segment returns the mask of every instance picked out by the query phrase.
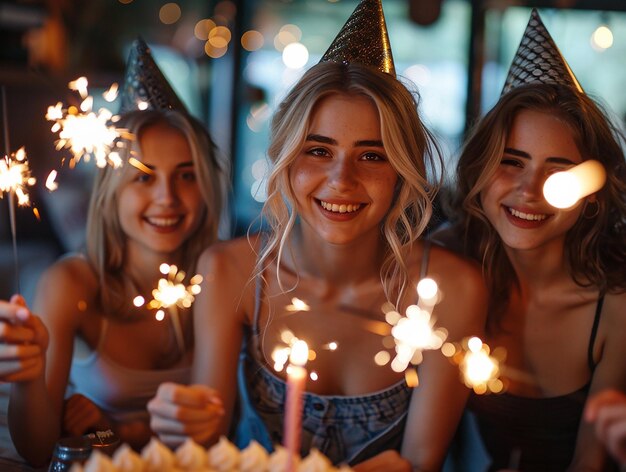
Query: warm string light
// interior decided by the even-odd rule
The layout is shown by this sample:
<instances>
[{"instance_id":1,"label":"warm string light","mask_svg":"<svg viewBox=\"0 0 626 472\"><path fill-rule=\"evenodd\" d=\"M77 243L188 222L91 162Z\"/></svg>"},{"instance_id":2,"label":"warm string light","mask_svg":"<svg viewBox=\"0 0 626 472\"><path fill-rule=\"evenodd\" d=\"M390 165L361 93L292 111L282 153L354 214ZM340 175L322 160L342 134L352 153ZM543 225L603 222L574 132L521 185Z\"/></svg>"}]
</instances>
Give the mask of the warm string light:
<instances>
[{"instance_id":1,"label":"warm string light","mask_svg":"<svg viewBox=\"0 0 626 472\"><path fill-rule=\"evenodd\" d=\"M88 82L85 77L81 77L68 84L69 89L78 92L82 100L80 107L72 106L64 108L62 103L58 102L55 106L49 106L45 116L47 120L55 122L50 131L58 133L59 139L55 142L57 150L68 149L73 156L69 166L73 166L82 159L88 162L93 155L98 167L112 166L117 168L122 162L114 148L116 139L120 136L120 131L109 123L117 118L106 108L102 108L96 112L92 111L93 103L93 97L88 94ZM113 102L117 96L117 84L114 84L102 95L107 102Z\"/></svg>"},{"instance_id":2,"label":"warm string light","mask_svg":"<svg viewBox=\"0 0 626 472\"><path fill-rule=\"evenodd\" d=\"M185 349L185 344L179 317L178 308L190 308L195 299L195 296L200 293L201 289L200 285L202 281L202 275L194 275L190 280L187 286L183 283L186 276L185 271L179 271L177 266L164 263L159 266L160 273L168 277L159 279L156 289L153 289L152 294L153 299L148 302L146 307L151 310L157 310L155 316L157 320L163 320L165 316L165 309L167 309L172 318L177 344L183 353ZM133 304L138 307L142 307L145 302L144 297L138 296L133 299Z\"/></svg>"}]
</instances>

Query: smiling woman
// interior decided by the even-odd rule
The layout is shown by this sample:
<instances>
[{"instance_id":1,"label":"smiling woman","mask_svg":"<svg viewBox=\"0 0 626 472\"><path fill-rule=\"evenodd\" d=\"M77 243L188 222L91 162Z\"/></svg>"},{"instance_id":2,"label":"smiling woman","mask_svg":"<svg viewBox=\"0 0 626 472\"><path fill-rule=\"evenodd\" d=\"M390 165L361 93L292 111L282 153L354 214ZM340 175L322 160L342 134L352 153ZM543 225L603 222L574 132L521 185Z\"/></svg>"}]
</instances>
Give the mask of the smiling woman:
<instances>
[{"instance_id":1,"label":"smiling woman","mask_svg":"<svg viewBox=\"0 0 626 472\"><path fill-rule=\"evenodd\" d=\"M500 395L471 396L469 406L478 419L480 434L492 459L491 469L548 470L606 470L604 449L595 437L591 426L580 421L587 395L604 388L626 389L626 332L623 327L626 298L626 164L622 146L624 138L597 103L585 94L534 10L508 76L503 95L491 111L477 124L463 149L457 169L459 223L458 228L467 253L481 262L491 292L487 341L492 348L505 347L507 356L503 374L508 390ZM605 186L582 200L578 205L564 210L549 206L542 192L544 181L553 173L593 159L599 161L608 173Z\"/></svg>"},{"instance_id":2,"label":"smiling woman","mask_svg":"<svg viewBox=\"0 0 626 472\"><path fill-rule=\"evenodd\" d=\"M174 447L189 437L206 446L233 430L238 447L244 447L253 439L269 450L286 439L283 432L286 374L272 370L274 352L294 340L303 339L314 352L306 366L317 374L304 393L300 456L316 447L335 463L347 462L365 470L439 470L469 391L459 382L458 370L439 351L426 353L420 367L420 386L412 391L403 373L374 363L376 355L385 349L380 334L390 334L381 306L392 304L400 313L417 301L413 288L425 274L437 280L442 291L455 294L465 301L462 313L449 297L437 305L436 316L452 341L483 332L486 293L475 265L441 249L423 244L420 236L430 218L434 185L427 181L427 170L433 167L435 144L418 116L416 98L395 76L390 51L373 38L361 38L384 23L380 1L363 0L321 62L307 71L278 107L272 122L272 138L268 153L273 165L268 181L268 198L264 207L268 231L212 246L200 258L199 267L206 283L194 306L196 344L193 387L165 385L149 405L153 428L163 441ZM366 51L350 42L354 32L360 44L371 44ZM294 314L295 299L306 308ZM354 27L364 20L368 27ZM387 36L384 29L375 36Z\"/></svg>"}]
</instances>

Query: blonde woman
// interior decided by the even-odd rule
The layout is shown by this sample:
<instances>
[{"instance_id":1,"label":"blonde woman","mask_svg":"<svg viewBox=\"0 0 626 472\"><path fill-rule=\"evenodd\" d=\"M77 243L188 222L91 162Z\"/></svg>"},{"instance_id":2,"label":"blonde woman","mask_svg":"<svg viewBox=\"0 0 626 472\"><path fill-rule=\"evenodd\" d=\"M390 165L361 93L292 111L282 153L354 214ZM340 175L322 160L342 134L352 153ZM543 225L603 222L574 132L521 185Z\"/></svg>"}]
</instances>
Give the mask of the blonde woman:
<instances>
[{"instance_id":1,"label":"blonde woman","mask_svg":"<svg viewBox=\"0 0 626 472\"><path fill-rule=\"evenodd\" d=\"M425 275L435 279L446 296L435 310L437 323L448 330L450 341L482 333L485 310L485 292L480 274L474 266L438 247L427 248L419 238L431 215L431 185L427 180L427 169L432 169L433 141L418 116L414 95L392 75L358 64L323 62L311 68L282 102L273 119L269 155L274 164L268 183L269 196L264 208L269 232L214 245L201 256L198 268L208 282L194 305L196 346L192 387L164 384L149 405L153 430L171 447L190 437L206 446L236 426L236 440L241 447L254 438L269 449L281 442L285 399L285 375L273 371L271 356L285 329L306 340L318 355L308 366L318 374L318 381L309 381L305 395L301 454L317 447L334 462L360 463L359 470L410 470L439 470L469 392L459 383L459 372L440 352L426 352L418 370L421 385L413 390L406 385L404 374L374 363L374 355L383 349L382 337L371 329L385 323L381 305L390 301L402 314L407 306L416 302L415 285ZM305 301L310 310L294 314L287 309L294 297ZM333 340L340 347L334 352L322 348ZM235 411L238 388L240 410Z\"/></svg>"},{"instance_id":2,"label":"blonde woman","mask_svg":"<svg viewBox=\"0 0 626 472\"><path fill-rule=\"evenodd\" d=\"M86 254L66 256L51 267L40 280L32 314L17 297L13 303L0 303L0 316L4 335L0 344L0 369L3 381L13 382L9 407L9 421L12 438L19 453L33 465L41 465L49 458L56 440L62 435L79 435L89 431L112 428L122 440L139 449L151 436L146 405L162 381L188 382L191 375L192 321L188 310L181 310L179 319L166 316L165 320L157 322L153 312L133 306L132 301L138 294L149 300L160 276L160 263L173 264L193 274L199 252L216 240L222 202L222 170L216 158L214 147L203 126L185 113L170 111L128 111L118 124L137 136L126 149L121 169L107 167L98 171L90 203L87 227L88 243ZM184 334L184 347L177 345L174 332L178 329ZM74 395L63 405L67 390Z\"/></svg>"}]
</instances>

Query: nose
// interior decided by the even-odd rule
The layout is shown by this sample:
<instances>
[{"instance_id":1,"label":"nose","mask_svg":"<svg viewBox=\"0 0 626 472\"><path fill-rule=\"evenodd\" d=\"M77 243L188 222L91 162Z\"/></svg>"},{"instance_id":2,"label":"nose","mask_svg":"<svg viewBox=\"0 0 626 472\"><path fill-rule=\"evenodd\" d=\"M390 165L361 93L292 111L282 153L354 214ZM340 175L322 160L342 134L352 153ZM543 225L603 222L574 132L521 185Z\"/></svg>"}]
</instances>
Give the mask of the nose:
<instances>
[{"instance_id":1,"label":"nose","mask_svg":"<svg viewBox=\"0 0 626 472\"><path fill-rule=\"evenodd\" d=\"M351 159L344 157L335 157L332 164L328 179L329 186L339 192L349 190L353 188L357 185L357 169Z\"/></svg>"},{"instance_id":2,"label":"nose","mask_svg":"<svg viewBox=\"0 0 626 472\"><path fill-rule=\"evenodd\" d=\"M171 179L163 178L159 178L153 188L153 198L155 202L164 205L170 206L175 204L178 200L174 182L171 181Z\"/></svg>"},{"instance_id":3,"label":"nose","mask_svg":"<svg viewBox=\"0 0 626 472\"><path fill-rule=\"evenodd\" d=\"M518 185L518 189L523 196L529 199L539 199L543 198L543 186L547 177L545 173L533 170L529 170L519 177Z\"/></svg>"}]
</instances>

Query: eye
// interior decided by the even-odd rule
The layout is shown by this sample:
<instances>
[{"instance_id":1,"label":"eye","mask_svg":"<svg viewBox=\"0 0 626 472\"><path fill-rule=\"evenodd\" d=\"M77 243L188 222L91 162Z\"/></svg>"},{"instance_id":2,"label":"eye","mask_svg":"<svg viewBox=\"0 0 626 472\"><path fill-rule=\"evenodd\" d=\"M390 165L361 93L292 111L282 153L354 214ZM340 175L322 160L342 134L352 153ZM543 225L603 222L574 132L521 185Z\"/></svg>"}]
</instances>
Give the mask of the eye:
<instances>
[{"instance_id":1,"label":"eye","mask_svg":"<svg viewBox=\"0 0 626 472\"><path fill-rule=\"evenodd\" d=\"M134 179L132 180L135 182L145 183L150 181L152 177L150 174L143 172L138 172Z\"/></svg>"},{"instance_id":2,"label":"eye","mask_svg":"<svg viewBox=\"0 0 626 472\"><path fill-rule=\"evenodd\" d=\"M381 161L386 161L386 157L378 153L372 152L367 152L361 156L361 160L372 162Z\"/></svg>"},{"instance_id":3,"label":"eye","mask_svg":"<svg viewBox=\"0 0 626 472\"><path fill-rule=\"evenodd\" d=\"M179 176L180 179L187 182L195 182L196 180L196 176L195 171L191 170L187 170L180 173Z\"/></svg>"},{"instance_id":4,"label":"eye","mask_svg":"<svg viewBox=\"0 0 626 472\"><path fill-rule=\"evenodd\" d=\"M501 160L500 164L503 165L522 168L523 166L523 162L518 159L504 156Z\"/></svg>"},{"instance_id":5,"label":"eye","mask_svg":"<svg viewBox=\"0 0 626 472\"><path fill-rule=\"evenodd\" d=\"M315 148L308 149L306 152L307 154L318 157L325 157L329 156L329 154L328 150L322 147L313 147Z\"/></svg>"}]
</instances>

